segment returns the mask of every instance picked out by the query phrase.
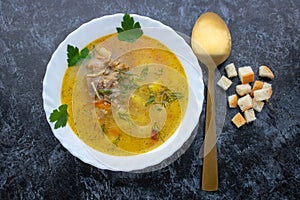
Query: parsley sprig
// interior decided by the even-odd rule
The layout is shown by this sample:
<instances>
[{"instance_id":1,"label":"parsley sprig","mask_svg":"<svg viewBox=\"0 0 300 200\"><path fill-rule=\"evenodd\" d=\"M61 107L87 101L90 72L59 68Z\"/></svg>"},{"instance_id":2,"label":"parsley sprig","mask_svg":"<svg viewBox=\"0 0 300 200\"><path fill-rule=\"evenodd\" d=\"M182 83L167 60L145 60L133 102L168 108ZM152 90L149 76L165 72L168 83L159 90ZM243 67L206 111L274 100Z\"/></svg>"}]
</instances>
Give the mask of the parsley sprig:
<instances>
[{"instance_id":1,"label":"parsley sprig","mask_svg":"<svg viewBox=\"0 0 300 200\"><path fill-rule=\"evenodd\" d=\"M75 66L79 60L83 59L88 57L89 53L89 49L87 48L82 49L79 53L79 49L77 47L70 45L68 45L67 48L67 52L68 60L67 58L69 68L71 66Z\"/></svg>"},{"instance_id":2,"label":"parsley sprig","mask_svg":"<svg viewBox=\"0 0 300 200\"><path fill-rule=\"evenodd\" d=\"M118 39L122 41L125 41L133 43L134 42L140 37L143 35L143 31L142 30L139 22L134 22L134 21L133 17L129 17L131 16L127 13L125 13L123 17L123 21L121 22L121 26L123 27L117 27L116 29L118 33Z\"/></svg>"},{"instance_id":3,"label":"parsley sprig","mask_svg":"<svg viewBox=\"0 0 300 200\"><path fill-rule=\"evenodd\" d=\"M58 128L66 126L68 118L67 107L68 107L67 104L62 104L64 105L59 106L59 108L54 110L53 111L50 115L50 122L55 122L55 124L54 129L58 129Z\"/></svg>"}]
</instances>

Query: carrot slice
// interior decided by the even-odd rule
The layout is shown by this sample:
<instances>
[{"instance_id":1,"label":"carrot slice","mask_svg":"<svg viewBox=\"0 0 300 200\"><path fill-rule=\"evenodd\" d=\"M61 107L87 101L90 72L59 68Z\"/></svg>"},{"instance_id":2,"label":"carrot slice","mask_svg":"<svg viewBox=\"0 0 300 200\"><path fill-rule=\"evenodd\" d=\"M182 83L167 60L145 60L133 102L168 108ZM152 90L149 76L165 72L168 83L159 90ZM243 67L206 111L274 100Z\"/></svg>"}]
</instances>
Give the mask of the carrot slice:
<instances>
[{"instance_id":1,"label":"carrot slice","mask_svg":"<svg viewBox=\"0 0 300 200\"><path fill-rule=\"evenodd\" d=\"M99 101L94 101L93 103L96 107L101 108L107 110L109 110L111 106L111 102L104 100L97 100Z\"/></svg>"}]
</instances>

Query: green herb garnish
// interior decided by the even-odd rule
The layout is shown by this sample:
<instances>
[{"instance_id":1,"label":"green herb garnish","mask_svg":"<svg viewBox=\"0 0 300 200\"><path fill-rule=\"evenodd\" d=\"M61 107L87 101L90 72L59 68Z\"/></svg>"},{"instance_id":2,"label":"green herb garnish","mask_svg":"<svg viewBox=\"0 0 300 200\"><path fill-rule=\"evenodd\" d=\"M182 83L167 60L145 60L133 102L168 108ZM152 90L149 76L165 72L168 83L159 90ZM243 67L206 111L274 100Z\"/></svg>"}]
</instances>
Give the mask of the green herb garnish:
<instances>
[{"instance_id":1,"label":"green herb garnish","mask_svg":"<svg viewBox=\"0 0 300 200\"><path fill-rule=\"evenodd\" d=\"M121 113L123 112L118 112L118 116L119 114L120 119L125 120L130 120L130 115L127 113L125 112Z\"/></svg>"},{"instance_id":2,"label":"green herb garnish","mask_svg":"<svg viewBox=\"0 0 300 200\"><path fill-rule=\"evenodd\" d=\"M158 78L162 76L163 74L163 69L161 68L158 70L159 71L154 73L157 77Z\"/></svg>"},{"instance_id":3,"label":"green herb garnish","mask_svg":"<svg viewBox=\"0 0 300 200\"><path fill-rule=\"evenodd\" d=\"M103 125L102 123L101 128L104 134L105 133L106 135L106 128L104 123Z\"/></svg>"},{"instance_id":4,"label":"green herb garnish","mask_svg":"<svg viewBox=\"0 0 300 200\"><path fill-rule=\"evenodd\" d=\"M143 32L139 23L140 22L136 22L135 24L133 17L129 17L131 16L127 13L125 13L123 17L123 21L121 22L121 26L123 27L117 27L116 29L118 33L118 38L119 40L133 43L134 42L140 37L143 35Z\"/></svg>"},{"instance_id":5,"label":"green herb garnish","mask_svg":"<svg viewBox=\"0 0 300 200\"><path fill-rule=\"evenodd\" d=\"M170 90L166 89L165 91L164 89L161 93L162 97L162 103L165 108L168 104L174 103L173 102L175 101L183 98L183 95L179 92L171 92Z\"/></svg>"},{"instance_id":6,"label":"green herb garnish","mask_svg":"<svg viewBox=\"0 0 300 200\"><path fill-rule=\"evenodd\" d=\"M99 94L104 95L108 95L112 94L112 90L108 90L100 89L102 90L98 90Z\"/></svg>"},{"instance_id":7,"label":"green herb garnish","mask_svg":"<svg viewBox=\"0 0 300 200\"><path fill-rule=\"evenodd\" d=\"M119 85L121 89L121 93L123 94L127 94L129 90L133 90L137 88L138 88L138 84L135 82L135 78L133 78L137 75L133 74L132 74L120 71L118 75L117 76L117 80L118 78Z\"/></svg>"},{"instance_id":8,"label":"green herb garnish","mask_svg":"<svg viewBox=\"0 0 300 200\"><path fill-rule=\"evenodd\" d=\"M143 68L141 72L139 77L136 79L139 81L144 81L146 78L149 72L149 67L147 66Z\"/></svg>"},{"instance_id":9,"label":"green herb garnish","mask_svg":"<svg viewBox=\"0 0 300 200\"><path fill-rule=\"evenodd\" d=\"M55 124L54 128L57 129L61 127L62 127L66 126L68 118L67 107L68 107L67 104L62 104L64 105L59 106L59 108L54 110L53 111L50 115L50 122L55 122Z\"/></svg>"},{"instance_id":10,"label":"green herb garnish","mask_svg":"<svg viewBox=\"0 0 300 200\"><path fill-rule=\"evenodd\" d=\"M121 141L120 140L121 135L119 134L117 138L113 141L113 145L114 143L117 147L119 145L117 144Z\"/></svg>"},{"instance_id":11,"label":"green herb garnish","mask_svg":"<svg viewBox=\"0 0 300 200\"><path fill-rule=\"evenodd\" d=\"M168 89L167 88L159 92L158 94L153 92L149 87L149 93L150 93L149 97L146 101L145 106L149 105L150 104L160 104L166 107L170 104L177 100L179 100L183 98L183 94L179 92L172 92ZM161 99L159 100L157 102L157 99ZM159 97L161 98L158 98Z\"/></svg>"},{"instance_id":12,"label":"green herb garnish","mask_svg":"<svg viewBox=\"0 0 300 200\"><path fill-rule=\"evenodd\" d=\"M154 140L157 136L164 142L165 142L161 135L161 132L157 130L159 130L157 126L157 122L155 122L152 129L152 135L153 133L152 137Z\"/></svg>"},{"instance_id":13,"label":"green herb garnish","mask_svg":"<svg viewBox=\"0 0 300 200\"><path fill-rule=\"evenodd\" d=\"M118 114L119 118L123 120L128 122L128 124L133 125L135 124L132 122L131 115L126 112L118 112Z\"/></svg>"},{"instance_id":14,"label":"green herb garnish","mask_svg":"<svg viewBox=\"0 0 300 200\"><path fill-rule=\"evenodd\" d=\"M157 111L161 112L159 111L162 111L162 109L163 108L159 107L158 106Z\"/></svg>"},{"instance_id":15,"label":"green herb garnish","mask_svg":"<svg viewBox=\"0 0 300 200\"><path fill-rule=\"evenodd\" d=\"M68 67L73 66L75 66L79 60L83 59L88 57L89 53L89 52L88 48L86 48L82 49L79 53L79 49L77 47L70 45L68 45L67 48L67 52L68 60L67 58L68 63Z\"/></svg>"},{"instance_id":16,"label":"green herb garnish","mask_svg":"<svg viewBox=\"0 0 300 200\"><path fill-rule=\"evenodd\" d=\"M165 108L170 104L177 100L179 100L183 98L183 94L179 92L172 92L167 88L164 89L159 92L154 92L152 89L148 88L150 93L148 98L146 101L145 106L152 104L160 104L164 106Z\"/></svg>"},{"instance_id":17,"label":"green herb garnish","mask_svg":"<svg viewBox=\"0 0 300 200\"><path fill-rule=\"evenodd\" d=\"M155 96L154 95L150 95L148 99L146 101L145 106L149 105L150 104L155 104Z\"/></svg>"}]
</instances>

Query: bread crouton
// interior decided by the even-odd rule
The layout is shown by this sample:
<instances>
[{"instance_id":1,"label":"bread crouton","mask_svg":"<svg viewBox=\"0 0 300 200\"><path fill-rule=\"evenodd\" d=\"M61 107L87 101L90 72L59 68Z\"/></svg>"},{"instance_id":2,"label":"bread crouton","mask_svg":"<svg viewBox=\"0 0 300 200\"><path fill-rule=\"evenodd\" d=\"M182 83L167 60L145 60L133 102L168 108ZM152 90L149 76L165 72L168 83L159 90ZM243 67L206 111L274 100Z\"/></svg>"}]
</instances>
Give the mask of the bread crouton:
<instances>
[{"instance_id":1,"label":"bread crouton","mask_svg":"<svg viewBox=\"0 0 300 200\"><path fill-rule=\"evenodd\" d=\"M273 73L269 67L265 66L260 66L259 71L259 75L260 77L264 77L272 79L275 77Z\"/></svg>"},{"instance_id":2,"label":"bread crouton","mask_svg":"<svg viewBox=\"0 0 300 200\"><path fill-rule=\"evenodd\" d=\"M229 63L231 64L228 64L225 68L227 75L228 78L236 77L237 75L237 73L234 63Z\"/></svg>"},{"instance_id":3,"label":"bread crouton","mask_svg":"<svg viewBox=\"0 0 300 200\"><path fill-rule=\"evenodd\" d=\"M272 87L267 87L269 88L263 88L259 90L254 91L254 99L257 101L262 101L270 99L270 98L272 95Z\"/></svg>"},{"instance_id":4,"label":"bread crouton","mask_svg":"<svg viewBox=\"0 0 300 200\"><path fill-rule=\"evenodd\" d=\"M244 113L244 116L248 124L249 123L253 121L256 120L255 114L253 109L248 109L250 110L246 110Z\"/></svg>"},{"instance_id":5,"label":"bread crouton","mask_svg":"<svg viewBox=\"0 0 300 200\"><path fill-rule=\"evenodd\" d=\"M247 95L243 97L238 100L238 104L242 112L244 112L244 111L249 109L252 108L252 99L248 93Z\"/></svg>"},{"instance_id":6,"label":"bread crouton","mask_svg":"<svg viewBox=\"0 0 300 200\"><path fill-rule=\"evenodd\" d=\"M237 102L238 98L236 94L234 94L228 97L228 99L229 107L232 108L236 108L237 106Z\"/></svg>"},{"instance_id":7,"label":"bread crouton","mask_svg":"<svg viewBox=\"0 0 300 200\"><path fill-rule=\"evenodd\" d=\"M264 82L263 85L262 89L263 87L264 89L267 88L271 88L272 86L273 85L266 82Z\"/></svg>"},{"instance_id":8,"label":"bread crouton","mask_svg":"<svg viewBox=\"0 0 300 200\"><path fill-rule=\"evenodd\" d=\"M217 83L217 85L218 85L226 91L231 85L232 83L232 81L227 78L223 75Z\"/></svg>"},{"instance_id":9,"label":"bread crouton","mask_svg":"<svg viewBox=\"0 0 300 200\"><path fill-rule=\"evenodd\" d=\"M236 92L241 96L243 96L251 92L251 87L248 83L246 84L241 84L236 86Z\"/></svg>"},{"instance_id":10,"label":"bread crouton","mask_svg":"<svg viewBox=\"0 0 300 200\"><path fill-rule=\"evenodd\" d=\"M254 95L254 91L260 89L262 89L264 84L264 82L256 80L253 85L250 95L253 97Z\"/></svg>"},{"instance_id":11,"label":"bread crouton","mask_svg":"<svg viewBox=\"0 0 300 200\"><path fill-rule=\"evenodd\" d=\"M256 101L254 98L252 102L253 108L253 109L257 111L257 112L261 112L262 109L264 105L264 102L260 101Z\"/></svg>"},{"instance_id":12,"label":"bread crouton","mask_svg":"<svg viewBox=\"0 0 300 200\"><path fill-rule=\"evenodd\" d=\"M245 124L246 122L245 118L239 113L237 113L232 119L232 121L235 125L238 129L239 128Z\"/></svg>"},{"instance_id":13,"label":"bread crouton","mask_svg":"<svg viewBox=\"0 0 300 200\"><path fill-rule=\"evenodd\" d=\"M240 67L238 70L239 77L242 83L242 84L249 83L254 81L254 73L251 67L250 66L246 66L244 67Z\"/></svg>"}]
</instances>

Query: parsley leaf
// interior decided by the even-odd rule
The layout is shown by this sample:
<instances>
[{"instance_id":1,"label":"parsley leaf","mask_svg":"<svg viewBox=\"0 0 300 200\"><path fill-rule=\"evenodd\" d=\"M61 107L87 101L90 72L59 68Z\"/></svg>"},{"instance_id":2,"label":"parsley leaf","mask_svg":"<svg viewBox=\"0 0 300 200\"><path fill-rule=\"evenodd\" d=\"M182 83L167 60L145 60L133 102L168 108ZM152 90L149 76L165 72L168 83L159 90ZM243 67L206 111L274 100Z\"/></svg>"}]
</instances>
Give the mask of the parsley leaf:
<instances>
[{"instance_id":1,"label":"parsley leaf","mask_svg":"<svg viewBox=\"0 0 300 200\"><path fill-rule=\"evenodd\" d=\"M89 54L89 52L88 48L86 48L82 49L79 53L79 49L77 47L70 45L68 45L67 48L67 52L68 60L67 58L69 68L71 66L75 66L78 61L82 59L87 58Z\"/></svg>"},{"instance_id":2,"label":"parsley leaf","mask_svg":"<svg viewBox=\"0 0 300 200\"><path fill-rule=\"evenodd\" d=\"M87 48L85 48L81 50L80 55L81 53L81 58L87 58L89 53L89 49Z\"/></svg>"},{"instance_id":3,"label":"parsley leaf","mask_svg":"<svg viewBox=\"0 0 300 200\"><path fill-rule=\"evenodd\" d=\"M64 105L59 106L59 108L54 110L53 111L50 115L50 122L55 122L55 124L54 128L57 129L61 127L67 126L66 125L68 119L67 106L68 108L67 104L62 104Z\"/></svg>"},{"instance_id":4,"label":"parsley leaf","mask_svg":"<svg viewBox=\"0 0 300 200\"><path fill-rule=\"evenodd\" d=\"M134 42L140 37L143 35L143 32L139 23L140 22L136 22L135 24L133 17L129 17L131 16L127 13L125 13L123 17L123 21L121 23L122 29L121 27L117 27L116 29L118 33L118 39L122 41L125 41L133 43Z\"/></svg>"}]
</instances>

